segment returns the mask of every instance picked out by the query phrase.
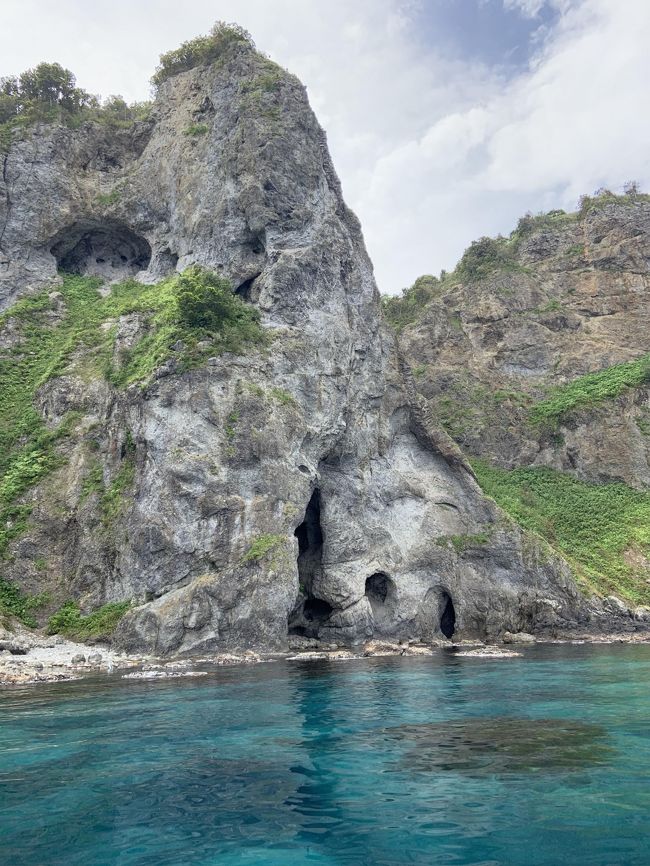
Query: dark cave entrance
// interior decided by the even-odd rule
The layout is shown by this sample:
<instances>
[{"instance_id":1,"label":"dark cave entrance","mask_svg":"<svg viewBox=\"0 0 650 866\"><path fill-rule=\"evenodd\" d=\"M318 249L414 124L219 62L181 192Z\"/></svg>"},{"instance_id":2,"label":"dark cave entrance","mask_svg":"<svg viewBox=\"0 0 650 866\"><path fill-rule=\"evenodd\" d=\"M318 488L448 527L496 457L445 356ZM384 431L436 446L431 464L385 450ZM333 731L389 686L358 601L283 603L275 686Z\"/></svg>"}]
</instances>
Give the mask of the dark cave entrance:
<instances>
[{"instance_id":1,"label":"dark cave entrance","mask_svg":"<svg viewBox=\"0 0 650 866\"><path fill-rule=\"evenodd\" d=\"M365 582L365 594L370 604L375 628L381 631L393 624L396 601L396 588L392 579L385 572L376 572L368 577Z\"/></svg>"},{"instance_id":2,"label":"dark cave entrance","mask_svg":"<svg viewBox=\"0 0 650 866\"><path fill-rule=\"evenodd\" d=\"M451 639L455 631L456 615L455 610L451 596L446 591L442 591L440 605L441 612L440 617L440 629L442 633L446 638Z\"/></svg>"},{"instance_id":3,"label":"dark cave entrance","mask_svg":"<svg viewBox=\"0 0 650 866\"><path fill-rule=\"evenodd\" d=\"M317 637L320 626L328 619L333 609L329 603L313 595L312 588L316 578L320 575L322 558L323 534L321 523L321 504L320 491L315 489L308 503L303 521L295 530L299 550L297 561L300 591L296 604L289 618L289 633L309 637Z\"/></svg>"},{"instance_id":4,"label":"dark cave entrance","mask_svg":"<svg viewBox=\"0 0 650 866\"><path fill-rule=\"evenodd\" d=\"M313 598L304 598L296 614L292 616L289 625L289 634L311 638L317 638L321 626L329 617L333 610L330 604L323 600L311 597Z\"/></svg>"},{"instance_id":5,"label":"dark cave entrance","mask_svg":"<svg viewBox=\"0 0 650 866\"><path fill-rule=\"evenodd\" d=\"M257 272L252 276L246 279L235 288L234 293L248 303L252 303L257 301L259 297L259 289L255 284L261 272Z\"/></svg>"},{"instance_id":6,"label":"dark cave entrance","mask_svg":"<svg viewBox=\"0 0 650 866\"><path fill-rule=\"evenodd\" d=\"M450 592L443 586L438 585L430 588L427 592L420 606L418 614L418 625L421 636L426 640L443 636L448 639L452 639L456 630L457 615L454 603Z\"/></svg>"},{"instance_id":7,"label":"dark cave entrance","mask_svg":"<svg viewBox=\"0 0 650 866\"><path fill-rule=\"evenodd\" d=\"M321 505L319 489L315 489L308 503L303 521L296 529L294 533L298 541L299 548L298 563L298 571L301 584L306 588L310 588L314 577L320 570L322 555L323 535L321 525Z\"/></svg>"},{"instance_id":8,"label":"dark cave entrance","mask_svg":"<svg viewBox=\"0 0 650 866\"><path fill-rule=\"evenodd\" d=\"M117 221L102 222L89 220L76 223L68 227L57 235L53 240L50 251L56 260L58 270L79 275L99 276L112 281L120 280L130 277L147 268L151 260L152 251L148 241L142 236L136 233L125 224Z\"/></svg>"}]
</instances>

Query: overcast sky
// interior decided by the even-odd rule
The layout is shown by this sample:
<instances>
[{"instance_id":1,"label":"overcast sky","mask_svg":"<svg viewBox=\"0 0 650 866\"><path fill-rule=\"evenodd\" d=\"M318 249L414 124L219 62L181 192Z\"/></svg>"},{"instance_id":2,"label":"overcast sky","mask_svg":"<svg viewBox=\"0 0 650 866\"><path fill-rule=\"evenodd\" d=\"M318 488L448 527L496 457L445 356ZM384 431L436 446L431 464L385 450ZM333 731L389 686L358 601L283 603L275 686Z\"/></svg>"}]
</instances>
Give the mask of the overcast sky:
<instances>
[{"instance_id":1,"label":"overcast sky","mask_svg":"<svg viewBox=\"0 0 650 866\"><path fill-rule=\"evenodd\" d=\"M558 207L573 208L581 194L605 185L617 189L628 179L636 179L650 190L650 0L260 0L0 0L0 75L19 72L43 60L59 62L74 71L81 87L104 96L118 92L130 101L149 98L149 78L161 53L209 29L214 20L236 21L251 31L259 49L299 76L307 86L311 103L326 131L347 201L360 217L381 291L396 292L422 274L452 268L465 247L478 236L510 232L521 214Z\"/></svg>"}]
</instances>

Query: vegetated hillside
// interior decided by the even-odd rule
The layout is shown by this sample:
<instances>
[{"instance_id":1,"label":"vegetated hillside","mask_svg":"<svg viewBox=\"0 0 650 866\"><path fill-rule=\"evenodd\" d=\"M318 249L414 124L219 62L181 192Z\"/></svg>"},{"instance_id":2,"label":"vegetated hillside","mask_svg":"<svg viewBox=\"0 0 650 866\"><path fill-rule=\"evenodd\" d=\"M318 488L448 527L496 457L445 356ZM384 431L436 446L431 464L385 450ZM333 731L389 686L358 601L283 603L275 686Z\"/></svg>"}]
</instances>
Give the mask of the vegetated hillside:
<instances>
[{"instance_id":1,"label":"vegetated hillside","mask_svg":"<svg viewBox=\"0 0 650 866\"><path fill-rule=\"evenodd\" d=\"M604 191L582 199L578 213L558 211L522 218L509 238L483 238L470 246L453 273L421 278L399 298L384 298L384 314L399 333L400 351L432 420L444 428L470 458L480 484L521 525L538 533L567 558L585 585L636 602L650 602L650 331L647 324L650 295L650 198L631 185L623 196Z\"/></svg>"}]
</instances>

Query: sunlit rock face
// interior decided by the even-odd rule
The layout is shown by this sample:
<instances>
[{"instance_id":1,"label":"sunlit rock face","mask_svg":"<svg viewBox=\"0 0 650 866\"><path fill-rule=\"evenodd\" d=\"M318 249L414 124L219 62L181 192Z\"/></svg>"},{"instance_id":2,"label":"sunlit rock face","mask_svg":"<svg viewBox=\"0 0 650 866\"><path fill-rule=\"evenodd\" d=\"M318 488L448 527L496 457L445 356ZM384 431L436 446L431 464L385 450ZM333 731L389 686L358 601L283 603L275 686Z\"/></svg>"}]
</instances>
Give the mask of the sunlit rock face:
<instances>
[{"instance_id":1,"label":"sunlit rock face","mask_svg":"<svg viewBox=\"0 0 650 866\"><path fill-rule=\"evenodd\" d=\"M77 130L42 125L30 132L8 153L0 195L2 238L0 299L5 307L30 289L56 279L57 265L80 274L98 274L109 283L130 275L148 283L197 263L226 276L243 300L257 305L272 339L267 350L211 357L201 368L184 373L170 361L146 385L117 390L99 375L80 374L76 365L42 387L35 401L52 426L73 409L82 420L60 448L66 463L27 497L34 506L26 533L15 542L6 574L33 592L45 581L89 610L107 601L134 600L115 638L124 647L160 653L231 648L284 649L290 634L349 644L374 635L421 639L477 637L585 624L594 614L562 562L542 553L484 497L454 443L431 423L402 372L392 337L381 324L378 295L358 222L345 205L323 134L308 104L303 86L292 76L280 71L273 91L255 89L269 62L245 46L235 46L221 63L181 73L161 85L151 121L116 130L88 123ZM102 524L97 502L82 486L92 460L99 460L107 480L117 475L127 453L133 454L134 477L112 526ZM114 323L124 352L136 346L145 326L137 314ZM47 559L46 575L34 569L37 555ZM199 135L185 134L197 122L207 130Z\"/></svg>"}]
</instances>

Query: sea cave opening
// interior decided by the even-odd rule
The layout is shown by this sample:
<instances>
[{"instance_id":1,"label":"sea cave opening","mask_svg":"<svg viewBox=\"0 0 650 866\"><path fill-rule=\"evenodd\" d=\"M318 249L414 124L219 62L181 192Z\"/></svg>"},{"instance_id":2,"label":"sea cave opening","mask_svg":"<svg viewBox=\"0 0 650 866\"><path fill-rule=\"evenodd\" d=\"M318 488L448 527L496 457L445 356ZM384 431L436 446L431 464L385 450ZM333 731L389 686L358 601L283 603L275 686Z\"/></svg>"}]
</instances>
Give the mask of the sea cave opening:
<instances>
[{"instance_id":1,"label":"sea cave opening","mask_svg":"<svg viewBox=\"0 0 650 866\"><path fill-rule=\"evenodd\" d=\"M58 234L53 240L50 251L56 260L58 270L77 275L99 276L114 281L128 278L147 268L151 260L152 251L148 241L125 224L118 221L88 221L76 222Z\"/></svg>"},{"instance_id":2,"label":"sea cave opening","mask_svg":"<svg viewBox=\"0 0 650 866\"><path fill-rule=\"evenodd\" d=\"M332 606L326 601L315 596L312 591L316 578L321 574L322 550L324 538L321 523L321 499L319 489L315 489L310 498L303 520L294 533L298 541L298 553L297 562L300 590L296 604L289 618L289 633L309 637L317 637L320 626L326 621L332 612Z\"/></svg>"},{"instance_id":3,"label":"sea cave opening","mask_svg":"<svg viewBox=\"0 0 650 866\"><path fill-rule=\"evenodd\" d=\"M368 577L365 582L365 594L372 611L374 626L380 630L386 626L390 626L394 619L393 615L396 602L396 588L392 579L385 572L376 572Z\"/></svg>"},{"instance_id":4,"label":"sea cave opening","mask_svg":"<svg viewBox=\"0 0 650 866\"><path fill-rule=\"evenodd\" d=\"M440 630L445 637L449 639L453 637L455 631L456 615L455 610L451 596L446 591L442 591L440 602Z\"/></svg>"},{"instance_id":5,"label":"sea cave opening","mask_svg":"<svg viewBox=\"0 0 650 866\"><path fill-rule=\"evenodd\" d=\"M418 616L420 630L424 639L443 636L448 639L452 639L456 630L457 613L451 594L445 587L439 585L429 588L421 604Z\"/></svg>"}]
</instances>

